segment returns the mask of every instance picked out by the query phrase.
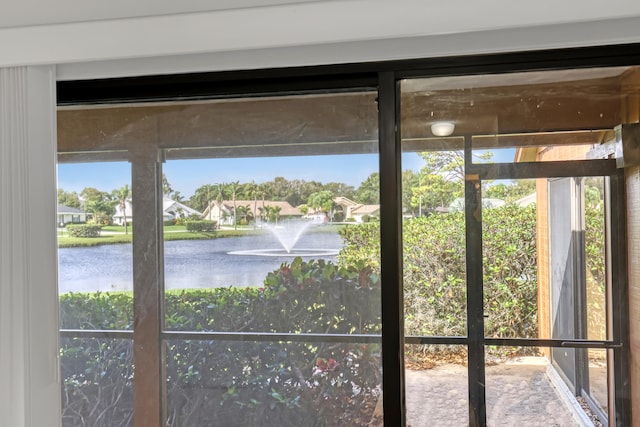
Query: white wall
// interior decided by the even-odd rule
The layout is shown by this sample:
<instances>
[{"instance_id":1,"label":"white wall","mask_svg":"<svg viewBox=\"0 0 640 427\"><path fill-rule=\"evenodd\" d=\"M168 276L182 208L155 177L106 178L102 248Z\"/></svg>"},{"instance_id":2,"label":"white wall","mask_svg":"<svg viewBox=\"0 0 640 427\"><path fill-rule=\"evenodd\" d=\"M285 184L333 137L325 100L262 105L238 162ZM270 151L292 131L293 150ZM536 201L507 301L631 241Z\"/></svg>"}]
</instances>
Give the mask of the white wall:
<instances>
[{"instance_id":1,"label":"white wall","mask_svg":"<svg viewBox=\"0 0 640 427\"><path fill-rule=\"evenodd\" d=\"M0 327L0 425L10 427L60 426L60 387L58 371L58 310L56 238L55 129L55 79L53 66L0 69L0 219Z\"/></svg>"}]
</instances>

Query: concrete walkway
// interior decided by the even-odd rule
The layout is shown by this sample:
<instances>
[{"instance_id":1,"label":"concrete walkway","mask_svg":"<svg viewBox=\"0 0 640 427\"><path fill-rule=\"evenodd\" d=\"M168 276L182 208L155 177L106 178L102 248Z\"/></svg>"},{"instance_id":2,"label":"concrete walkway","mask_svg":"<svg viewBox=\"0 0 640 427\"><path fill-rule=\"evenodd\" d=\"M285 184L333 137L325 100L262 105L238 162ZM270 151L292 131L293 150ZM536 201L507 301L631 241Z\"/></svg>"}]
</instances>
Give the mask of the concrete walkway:
<instances>
[{"instance_id":1,"label":"concrete walkway","mask_svg":"<svg viewBox=\"0 0 640 427\"><path fill-rule=\"evenodd\" d=\"M550 427L566 427L583 425L557 390L548 377L546 360L542 358L523 358L518 361L486 367L487 425L491 427L505 426ZM468 400L467 367L458 365L441 365L429 370L406 372L407 426L412 427L453 426L468 426Z\"/></svg>"}]
</instances>

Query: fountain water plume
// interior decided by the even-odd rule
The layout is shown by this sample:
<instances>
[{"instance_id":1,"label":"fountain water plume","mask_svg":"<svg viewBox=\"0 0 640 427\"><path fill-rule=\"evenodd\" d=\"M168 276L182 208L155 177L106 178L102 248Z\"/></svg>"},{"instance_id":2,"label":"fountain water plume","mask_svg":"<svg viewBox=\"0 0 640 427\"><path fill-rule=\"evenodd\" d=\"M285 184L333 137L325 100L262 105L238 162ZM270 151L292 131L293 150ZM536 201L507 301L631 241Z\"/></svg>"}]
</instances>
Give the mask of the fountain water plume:
<instances>
[{"instance_id":1,"label":"fountain water plume","mask_svg":"<svg viewBox=\"0 0 640 427\"><path fill-rule=\"evenodd\" d=\"M228 252L228 254L235 255L264 256L282 257L283 256L309 256L328 257L337 255L339 249L329 248L294 248L297 242L309 228L318 224L311 221L297 220L289 220L276 225L268 224L264 226L277 240L282 248L274 249L262 248Z\"/></svg>"},{"instance_id":2,"label":"fountain water plume","mask_svg":"<svg viewBox=\"0 0 640 427\"><path fill-rule=\"evenodd\" d=\"M292 250L297 242L309 227L314 224L310 221L296 221L293 220L284 222L279 225L274 225L268 224L264 227L271 232L279 242L287 253L291 253Z\"/></svg>"}]
</instances>

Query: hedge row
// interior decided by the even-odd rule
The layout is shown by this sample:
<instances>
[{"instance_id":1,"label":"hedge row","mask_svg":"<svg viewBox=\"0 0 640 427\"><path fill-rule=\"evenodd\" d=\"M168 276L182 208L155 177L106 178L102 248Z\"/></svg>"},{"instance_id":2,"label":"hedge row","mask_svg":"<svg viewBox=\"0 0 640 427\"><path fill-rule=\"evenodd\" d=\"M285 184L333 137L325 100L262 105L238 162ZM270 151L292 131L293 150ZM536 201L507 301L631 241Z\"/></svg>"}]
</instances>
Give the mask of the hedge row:
<instances>
[{"instance_id":1,"label":"hedge row","mask_svg":"<svg viewBox=\"0 0 640 427\"><path fill-rule=\"evenodd\" d=\"M98 237L100 236L102 225L80 224L69 224L65 227L67 231L71 237L80 237L84 238L89 237Z\"/></svg>"},{"instance_id":2,"label":"hedge row","mask_svg":"<svg viewBox=\"0 0 640 427\"><path fill-rule=\"evenodd\" d=\"M467 332L466 311L466 286L465 225L464 213L460 212L405 220L403 230L403 250L405 335L465 336ZM485 332L487 336L508 337L533 337L538 335L537 310L536 219L534 206L523 208L515 206L507 206L497 209L488 209L483 212L484 307L488 316L485 320ZM346 244L339 255L340 265L351 265L364 264L379 269L379 224L364 224L357 227L347 227L341 232Z\"/></svg>"},{"instance_id":3,"label":"hedge row","mask_svg":"<svg viewBox=\"0 0 640 427\"><path fill-rule=\"evenodd\" d=\"M214 341L177 339L165 342L170 426L216 425L233 426L269 426L360 425L369 421L381 379L379 345L329 342ZM366 268L341 268L329 262L317 261L304 262L298 258L268 275L262 288L224 288L168 293L166 299L166 327L171 330L231 332L261 332L334 334L368 334L380 332L380 290L378 276ZM61 354L65 425L131 425L132 361L131 343L125 339L64 339ZM122 293L94 293L61 295L61 316L63 328L106 329L130 329L133 323L131 295Z\"/></svg>"},{"instance_id":4,"label":"hedge row","mask_svg":"<svg viewBox=\"0 0 640 427\"><path fill-rule=\"evenodd\" d=\"M192 232L215 232L217 227L217 222L209 220L189 220L185 222L187 231Z\"/></svg>"}]
</instances>

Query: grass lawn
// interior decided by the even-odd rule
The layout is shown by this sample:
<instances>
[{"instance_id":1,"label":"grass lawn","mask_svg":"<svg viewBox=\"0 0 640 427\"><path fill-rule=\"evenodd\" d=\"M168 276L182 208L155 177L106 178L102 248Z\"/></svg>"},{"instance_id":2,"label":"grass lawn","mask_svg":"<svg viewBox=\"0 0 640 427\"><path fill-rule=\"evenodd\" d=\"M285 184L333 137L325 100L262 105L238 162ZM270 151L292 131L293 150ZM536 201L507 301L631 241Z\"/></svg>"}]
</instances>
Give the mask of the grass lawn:
<instances>
[{"instance_id":1,"label":"grass lawn","mask_svg":"<svg viewBox=\"0 0 640 427\"><path fill-rule=\"evenodd\" d=\"M185 226L165 226L164 241L185 240L201 240L228 237L234 237L258 234L264 232L261 230L220 230L214 233L202 232L187 232ZM89 247L101 245L132 243L132 234L130 230L128 234L104 234L99 237L81 238L73 237L69 237L67 233L58 233L58 245L60 248L73 247ZM118 232L124 233L124 227L114 226L104 226L103 231Z\"/></svg>"}]
</instances>

